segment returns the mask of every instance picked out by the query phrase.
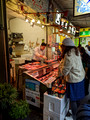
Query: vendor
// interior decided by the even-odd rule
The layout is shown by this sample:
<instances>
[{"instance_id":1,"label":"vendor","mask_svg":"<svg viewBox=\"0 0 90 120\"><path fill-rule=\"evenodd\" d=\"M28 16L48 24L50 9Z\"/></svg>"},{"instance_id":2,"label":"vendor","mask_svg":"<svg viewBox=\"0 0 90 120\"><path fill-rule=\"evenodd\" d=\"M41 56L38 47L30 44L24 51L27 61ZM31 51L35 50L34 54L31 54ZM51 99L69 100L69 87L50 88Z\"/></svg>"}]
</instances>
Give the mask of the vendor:
<instances>
[{"instance_id":1,"label":"vendor","mask_svg":"<svg viewBox=\"0 0 90 120\"><path fill-rule=\"evenodd\" d=\"M32 62L41 61L43 58L44 60L48 58L45 56L45 49L46 45L47 44L43 43L39 46L41 47L37 47L35 48L33 53Z\"/></svg>"}]
</instances>

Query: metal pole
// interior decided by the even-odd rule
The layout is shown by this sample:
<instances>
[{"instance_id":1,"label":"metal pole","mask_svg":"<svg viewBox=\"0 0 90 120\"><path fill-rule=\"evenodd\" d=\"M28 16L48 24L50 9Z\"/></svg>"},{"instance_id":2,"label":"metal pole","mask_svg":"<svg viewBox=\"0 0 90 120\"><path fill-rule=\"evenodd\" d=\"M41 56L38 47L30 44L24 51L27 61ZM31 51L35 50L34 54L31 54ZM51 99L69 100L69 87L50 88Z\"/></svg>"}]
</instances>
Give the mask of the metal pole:
<instances>
[{"instance_id":1,"label":"metal pole","mask_svg":"<svg viewBox=\"0 0 90 120\"><path fill-rule=\"evenodd\" d=\"M6 14L6 0L0 0L0 82L5 83L3 82L8 82L6 83L10 82L10 74L9 59L9 55L8 44L7 29Z\"/></svg>"},{"instance_id":2,"label":"metal pole","mask_svg":"<svg viewBox=\"0 0 90 120\"><path fill-rule=\"evenodd\" d=\"M46 52L47 60L48 58L48 26L46 26L46 44L47 42Z\"/></svg>"}]
</instances>

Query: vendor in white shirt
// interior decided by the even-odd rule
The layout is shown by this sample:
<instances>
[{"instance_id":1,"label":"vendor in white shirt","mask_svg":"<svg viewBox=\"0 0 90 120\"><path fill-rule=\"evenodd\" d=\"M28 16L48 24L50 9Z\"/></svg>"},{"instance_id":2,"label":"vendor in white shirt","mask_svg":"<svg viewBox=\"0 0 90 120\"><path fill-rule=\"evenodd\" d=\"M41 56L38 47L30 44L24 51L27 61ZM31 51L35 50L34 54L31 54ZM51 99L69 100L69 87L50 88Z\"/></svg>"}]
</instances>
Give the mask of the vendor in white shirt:
<instances>
[{"instance_id":1,"label":"vendor in white shirt","mask_svg":"<svg viewBox=\"0 0 90 120\"><path fill-rule=\"evenodd\" d=\"M43 58L44 60L48 58L45 56L45 50L46 44L44 43L43 42L40 46L35 48L33 53L32 62L39 61L41 61Z\"/></svg>"}]
</instances>

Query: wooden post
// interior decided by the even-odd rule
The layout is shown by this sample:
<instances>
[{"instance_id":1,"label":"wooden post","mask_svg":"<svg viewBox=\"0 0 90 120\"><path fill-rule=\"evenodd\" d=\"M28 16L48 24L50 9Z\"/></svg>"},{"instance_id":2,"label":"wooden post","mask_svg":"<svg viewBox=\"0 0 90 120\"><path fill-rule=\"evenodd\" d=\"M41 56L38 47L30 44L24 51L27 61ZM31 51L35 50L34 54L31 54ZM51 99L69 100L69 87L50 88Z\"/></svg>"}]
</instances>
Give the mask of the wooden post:
<instances>
[{"instance_id":1,"label":"wooden post","mask_svg":"<svg viewBox=\"0 0 90 120\"><path fill-rule=\"evenodd\" d=\"M9 61L9 54L8 45L7 30L6 14L6 0L0 0L0 82L5 83L3 82L8 82L6 83L10 82L10 76Z\"/></svg>"},{"instance_id":2,"label":"wooden post","mask_svg":"<svg viewBox=\"0 0 90 120\"><path fill-rule=\"evenodd\" d=\"M48 26L46 26L46 43L48 44ZM46 56L48 60L48 46L46 48Z\"/></svg>"}]
</instances>

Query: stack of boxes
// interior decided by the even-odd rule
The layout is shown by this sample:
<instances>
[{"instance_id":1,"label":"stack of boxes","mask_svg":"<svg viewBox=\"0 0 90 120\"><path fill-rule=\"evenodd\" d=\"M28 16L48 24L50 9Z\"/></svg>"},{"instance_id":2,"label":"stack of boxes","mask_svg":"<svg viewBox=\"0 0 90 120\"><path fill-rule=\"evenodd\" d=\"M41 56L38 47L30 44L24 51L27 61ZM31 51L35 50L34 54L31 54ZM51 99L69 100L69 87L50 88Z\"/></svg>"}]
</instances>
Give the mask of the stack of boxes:
<instances>
[{"instance_id":1,"label":"stack of boxes","mask_svg":"<svg viewBox=\"0 0 90 120\"><path fill-rule=\"evenodd\" d=\"M43 116L43 120L64 120L65 117L69 109L69 100L66 96L65 94L62 98L60 98L55 96L49 95L46 93L44 93L44 105Z\"/></svg>"}]
</instances>

